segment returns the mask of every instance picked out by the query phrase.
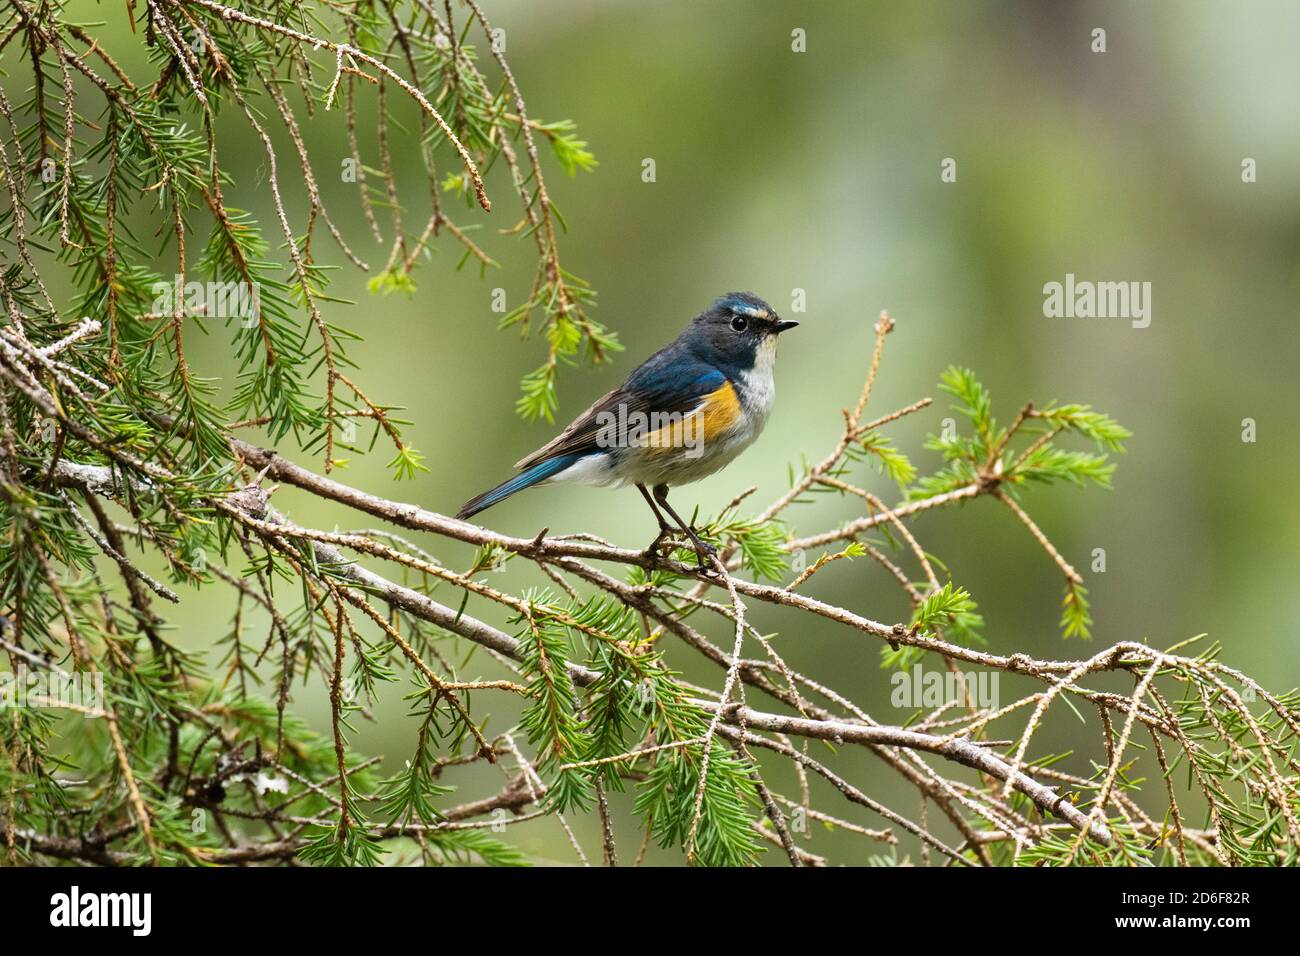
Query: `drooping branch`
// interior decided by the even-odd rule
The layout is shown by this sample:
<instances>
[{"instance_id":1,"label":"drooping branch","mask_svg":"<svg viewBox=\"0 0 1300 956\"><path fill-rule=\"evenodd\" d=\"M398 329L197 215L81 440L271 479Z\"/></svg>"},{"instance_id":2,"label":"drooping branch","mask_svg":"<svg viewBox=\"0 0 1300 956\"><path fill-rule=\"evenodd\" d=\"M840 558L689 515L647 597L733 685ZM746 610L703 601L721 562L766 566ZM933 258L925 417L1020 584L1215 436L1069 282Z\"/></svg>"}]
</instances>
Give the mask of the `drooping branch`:
<instances>
[{"instance_id":1,"label":"drooping branch","mask_svg":"<svg viewBox=\"0 0 1300 956\"><path fill-rule=\"evenodd\" d=\"M261 481L276 480L398 526L514 555L596 585L630 606L638 606L677 634L689 628L676 612L656 604L680 599L683 595L656 585L627 585L596 570L596 562L671 574L707 590L727 585L740 595L810 613L881 640L936 653L943 658L1032 676L1050 685L1046 693L1034 696L1039 706L1012 764L999 759L987 743L965 736L987 725L996 715L972 715L964 730L943 736L877 724L858 712L844 720L782 693L765 677L766 669L717 650L718 662L745 682L811 715L790 717L697 697L688 702L746 736L758 731L868 745L876 751L930 753L976 769L1005 785L1004 796L1014 789L1028 795L1044 814L1058 815L1104 846L1112 842L1111 830L1099 818L1079 812L1065 797L1025 773L1021 753L1051 698L1066 692L1123 715L1127 726L1140 719L1156 735L1183 737L1166 715L1134 698L1091 691L1077 684L1081 676L1106 670L1154 673L1157 668L1179 667L1213 677L1219 665L1162 653L1137 644L1120 644L1085 661L1034 661L1021 654L997 655L944 641L906 624L884 624L786 589L702 571L671 557L625 549L593 540L548 537L512 538L410 504L379 498L298 466L266 449L232 438L231 449L245 467L258 471L258 482L209 503L255 534L311 555L302 567L328 568L328 576L343 594L352 590L448 631L519 663L526 657L519 638L365 568L343 551L382 558L443 579L516 610L526 608L515 599L408 552L396 552L367 534L313 531L293 524L269 506ZM147 467L118 451L117 465L141 469L148 477L126 479L114 468L57 461L52 472L58 481L122 502L158 493L158 482L176 479L160 466ZM602 682L602 672L571 662L565 665L576 687L591 687ZM878 516L891 524L925 509L923 500ZM1295 732L1295 720L1285 705L1248 680L1245 685L1259 691ZM730 613L730 605L704 602L698 605L730 618L746 634L745 620ZM52 399L37 387L33 394L50 414L58 414ZM77 422L64 423L76 437L93 442L93 435ZM709 644L697 631L697 646Z\"/></svg>"}]
</instances>

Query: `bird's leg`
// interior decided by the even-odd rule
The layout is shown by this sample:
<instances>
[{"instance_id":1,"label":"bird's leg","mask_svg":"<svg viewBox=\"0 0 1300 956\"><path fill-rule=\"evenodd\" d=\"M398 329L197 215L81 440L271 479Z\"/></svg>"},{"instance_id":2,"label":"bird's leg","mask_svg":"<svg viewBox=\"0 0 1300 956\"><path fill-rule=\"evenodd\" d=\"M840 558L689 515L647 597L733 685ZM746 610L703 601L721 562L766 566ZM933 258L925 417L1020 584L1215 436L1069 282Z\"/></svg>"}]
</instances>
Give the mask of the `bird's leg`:
<instances>
[{"instance_id":1,"label":"bird's leg","mask_svg":"<svg viewBox=\"0 0 1300 956\"><path fill-rule=\"evenodd\" d=\"M695 548L700 567L703 568L711 557L717 553L716 547L700 538L696 531L691 527L679 516L668 502L667 497L669 486L665 484L660 484L655 486L653 490L655 500L664 508L691 540Z\"/></svg>"},{"instance_id":2,"label":"bird's leg","mask_svg":"<svg viewBox=\"0 0 1300 956\"><path fill-rule=\"evenodd\" d=\"M647 550L648 554L655 554L665 539L675 533L675 529L666 521L649 491L644 484L637 482L636 486L644 498L654 514L659 526L659 533Z\"/></svg>"}]
</instances>

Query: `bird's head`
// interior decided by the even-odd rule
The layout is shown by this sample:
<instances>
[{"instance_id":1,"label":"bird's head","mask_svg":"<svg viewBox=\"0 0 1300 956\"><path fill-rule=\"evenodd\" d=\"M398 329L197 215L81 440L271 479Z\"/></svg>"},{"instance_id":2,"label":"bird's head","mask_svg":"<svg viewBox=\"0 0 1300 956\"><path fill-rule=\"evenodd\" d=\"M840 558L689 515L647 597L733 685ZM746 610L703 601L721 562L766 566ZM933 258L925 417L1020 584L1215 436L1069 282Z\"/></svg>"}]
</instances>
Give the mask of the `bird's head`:
<instances>
[{"instance_id":1,"label":"bird's head","mask_svg":"<svg viewBox=\"0 0 1300 956\"><path fill-rule=\"evenodd\" d=\"M719 297L710 308L695 318L685 335L693 347L716 364L746 370L774 356L778 334L799 325L796 321L782 320L772 307L751 292L736 292Z\"/></svg>"}]
</instances>

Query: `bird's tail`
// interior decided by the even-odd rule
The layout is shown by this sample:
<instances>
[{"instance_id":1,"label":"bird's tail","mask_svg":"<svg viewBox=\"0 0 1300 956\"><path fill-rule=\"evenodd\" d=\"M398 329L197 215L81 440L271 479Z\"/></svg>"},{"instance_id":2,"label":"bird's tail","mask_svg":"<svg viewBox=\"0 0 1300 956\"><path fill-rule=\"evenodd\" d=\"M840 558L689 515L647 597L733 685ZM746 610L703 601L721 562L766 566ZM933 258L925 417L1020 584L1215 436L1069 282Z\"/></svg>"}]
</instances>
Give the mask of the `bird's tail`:
<instances>
[{"instance_id":1,"label":"bird's tail","mask_svg":"<svg viewBox=\"0 0 1300 956\"><path fill-rule=\"evenodd\" d=\"M545 460L529 468L512 478L466 502L455 516L459 519L466 519L484 510L518 492L548 479L569 467L580 458L581 454L568 454Z\"/></svg>"}]
</instances>

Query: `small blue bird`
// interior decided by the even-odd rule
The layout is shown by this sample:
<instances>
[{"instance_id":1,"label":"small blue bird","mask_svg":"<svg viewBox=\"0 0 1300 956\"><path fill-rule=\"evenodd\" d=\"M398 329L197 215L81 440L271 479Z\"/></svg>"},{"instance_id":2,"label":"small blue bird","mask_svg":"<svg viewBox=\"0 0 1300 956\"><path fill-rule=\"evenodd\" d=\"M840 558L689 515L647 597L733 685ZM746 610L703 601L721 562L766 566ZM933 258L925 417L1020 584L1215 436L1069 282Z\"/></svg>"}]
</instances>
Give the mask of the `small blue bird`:
<instances>
[{"instance_id":1,"label":"small blue bird","mask_svg":"<svg viewBox=\"0 0 1300 956\"><path fill-rule=\"evenodd\" d=\"M799 323L781 319L770 306L753 294L741 292L721 296L671 343L635 369L624 384L601 398L549 443L516 464L521 473L464 504L456 517L466 519L526 488L543 483L569 481L598 485L636 485L653 512L661 530L651 549L675 532L659 510L661 505L692 542L702 567L714 550L667 503L668 488L697 481L725 467L758 438L771 411L775 397L774 368L778 335Z\"/></svg>"}]
</instances>

